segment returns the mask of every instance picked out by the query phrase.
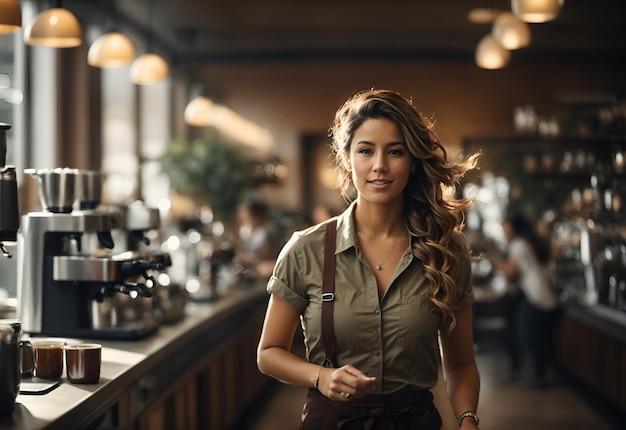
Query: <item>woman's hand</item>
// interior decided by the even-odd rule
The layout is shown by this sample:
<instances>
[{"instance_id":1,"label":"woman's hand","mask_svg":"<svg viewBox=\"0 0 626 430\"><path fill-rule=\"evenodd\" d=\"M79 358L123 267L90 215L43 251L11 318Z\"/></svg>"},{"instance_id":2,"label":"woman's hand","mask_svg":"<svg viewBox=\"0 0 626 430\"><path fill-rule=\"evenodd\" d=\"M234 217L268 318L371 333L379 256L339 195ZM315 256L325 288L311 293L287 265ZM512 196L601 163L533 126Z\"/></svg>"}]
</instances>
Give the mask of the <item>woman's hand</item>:
<instances>
[{"instance_id":1,"label":"woman's hand","mask_svg":"<svg viewBox=\"0 0 626 430\"><path fill-rule=\"evenodd\" d=\"M321 393L330 399L344 401L349 401L354 398L361 398L375 391L376 377L368 377L363 372L351 365L346 365L339 368L325 368L321 370L318 382L318 388Z\"/></svg>"}]
</instances>

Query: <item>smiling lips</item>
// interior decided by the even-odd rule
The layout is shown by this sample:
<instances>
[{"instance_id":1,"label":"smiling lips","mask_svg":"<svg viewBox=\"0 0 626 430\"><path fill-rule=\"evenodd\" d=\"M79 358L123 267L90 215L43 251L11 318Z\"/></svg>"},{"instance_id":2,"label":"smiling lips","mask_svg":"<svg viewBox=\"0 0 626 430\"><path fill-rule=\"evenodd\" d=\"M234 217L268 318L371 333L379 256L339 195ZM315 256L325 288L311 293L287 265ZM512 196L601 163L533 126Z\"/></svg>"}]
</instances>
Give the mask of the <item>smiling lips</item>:
<instances>
[{"instance_id":1,"label":"smiling lips","mask_svg":"<svg viewBox=\"0 0 626 430\"><path fill-rule=\"evenodd\" d=\"M375 188L381 189L387 187L392 182L391 180L383 179L375 179L373 180L367 181Z\"/></svg>"}]
</instances>

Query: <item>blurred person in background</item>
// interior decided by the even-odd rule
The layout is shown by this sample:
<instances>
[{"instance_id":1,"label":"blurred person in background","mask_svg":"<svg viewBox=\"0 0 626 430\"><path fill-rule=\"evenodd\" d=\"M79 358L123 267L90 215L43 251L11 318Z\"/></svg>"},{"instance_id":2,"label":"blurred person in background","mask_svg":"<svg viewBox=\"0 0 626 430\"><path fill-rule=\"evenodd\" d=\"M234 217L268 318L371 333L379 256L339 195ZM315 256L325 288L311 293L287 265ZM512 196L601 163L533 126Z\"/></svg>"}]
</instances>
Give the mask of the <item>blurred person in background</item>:
<instances>
[{"instance_id":1,"label":"blurred person in background","mask_svg":"<svg viewBox=\"0 0 626 430\"><path fill-rule=\"evenodd\" d=\"M256 275L263 277L269 277L271 273L280 248L283 245L278 243L278 237L275 226L272 223L269 216L269 207L263 202L257 199L250 199L242 204L238 212L240 245L236 252L235 263L241 264L244 268L253 270Z\"/></svg>"},{"instance_id":2,"label":"blurred person in background","mask_svg":"<svg viewBox=\"0 0 626 430\"><path fill-rule=\"evenodd\" d=\"M504 299L504 312L507 319L507 350L510 362L510 379L519 377L525 357L529 357L532 374L527 385L531 388L543 388L546 384L546 373L553 343L553 335L558 299L552 284L550 247L546 240L541 238L532 224L521 213L510 213L502 222L503 231L508 242L507 259L493 261L494 268L504 274L513 286Z\"/></svg>"},{"instance_id":3,"label":"blurred person in background","mask_svg":"<svg viewBox=\"0 0 626 430\"><path fill-rule=\"evenodd\" d=\"M455 186L461 177L476 164L476 156L451 161L432 129L432 124L416 110L411 101L391 90L371 90L355 94L337 110L331 132L343 196L353 185L357 192L356 198L342 214L294 234L282 250L267 288L271 295L258 348L257 360L260 371L284 382L309 388L300 429L409 429L436 430L442 427L442 418L431 391L438 381L442 356L448 398L455 415L455 426L468 430L478 428L477 409L480 381L473 350L472 315L473 294L469 251L461 230L464 210L472 203L455 195ZM303 330L307 356L303 360L292 352L291 348L299 323ZM329 255L332 269L326 270L325 255ZM329 284L332 292L328 294L323 286Z\"/></svg>"}]
</instances>

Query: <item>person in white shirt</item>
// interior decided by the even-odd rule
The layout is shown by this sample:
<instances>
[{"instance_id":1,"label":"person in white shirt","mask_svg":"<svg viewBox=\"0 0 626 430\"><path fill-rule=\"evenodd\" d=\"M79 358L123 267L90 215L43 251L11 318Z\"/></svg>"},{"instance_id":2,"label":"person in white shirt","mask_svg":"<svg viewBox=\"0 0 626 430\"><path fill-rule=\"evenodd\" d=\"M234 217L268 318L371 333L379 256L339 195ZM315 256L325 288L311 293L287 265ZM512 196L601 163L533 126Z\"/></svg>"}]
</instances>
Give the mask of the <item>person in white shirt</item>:
<instances>
[{"instance_id":1,"label":"person in white shirt","mask_svg":"<svg viewBox=\"0 0 626 430\"><path fill-rule=\"evenodd\" d=\"M505 274L509 281L514 282L518 289L512 292L507 313L513 329L509 333L509 350L512 372L519 372L524 355L528 355L531 360L532 375L528 387L539 388L546 386L546 371L552 344L552 334L555 323L555 311L558 306L558 299L552 284L550 268L551 258L548 244L539 237L531 223L520 213L512 213L505 218L502 224L503 230L509 243L507 260L494 263L496 269ZM517 348L518 341L521 352Z\"/></svg>"}]
</instances>

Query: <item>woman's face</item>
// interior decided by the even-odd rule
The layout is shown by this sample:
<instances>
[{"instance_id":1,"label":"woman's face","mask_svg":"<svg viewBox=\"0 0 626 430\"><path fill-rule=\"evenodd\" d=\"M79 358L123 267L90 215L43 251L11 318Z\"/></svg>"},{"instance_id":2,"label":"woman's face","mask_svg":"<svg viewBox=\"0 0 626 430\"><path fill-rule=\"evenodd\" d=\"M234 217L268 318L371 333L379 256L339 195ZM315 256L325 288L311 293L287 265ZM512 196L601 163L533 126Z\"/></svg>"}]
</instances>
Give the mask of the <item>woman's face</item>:
<instances>
[{"instance_id":1,"label":"woman's face","mask_svg":"<svg viewBox=\"0 0 626 430\"><path fill-rule=\"evenodd\" d=\"M369 119L356 129L350 146L349 159L353 182L359 194L359 198L375 204L386 204L403 198L403 192L411 173L412 159L399 128L394 122L387 119Z\"/></svg>"}]
</instances>

